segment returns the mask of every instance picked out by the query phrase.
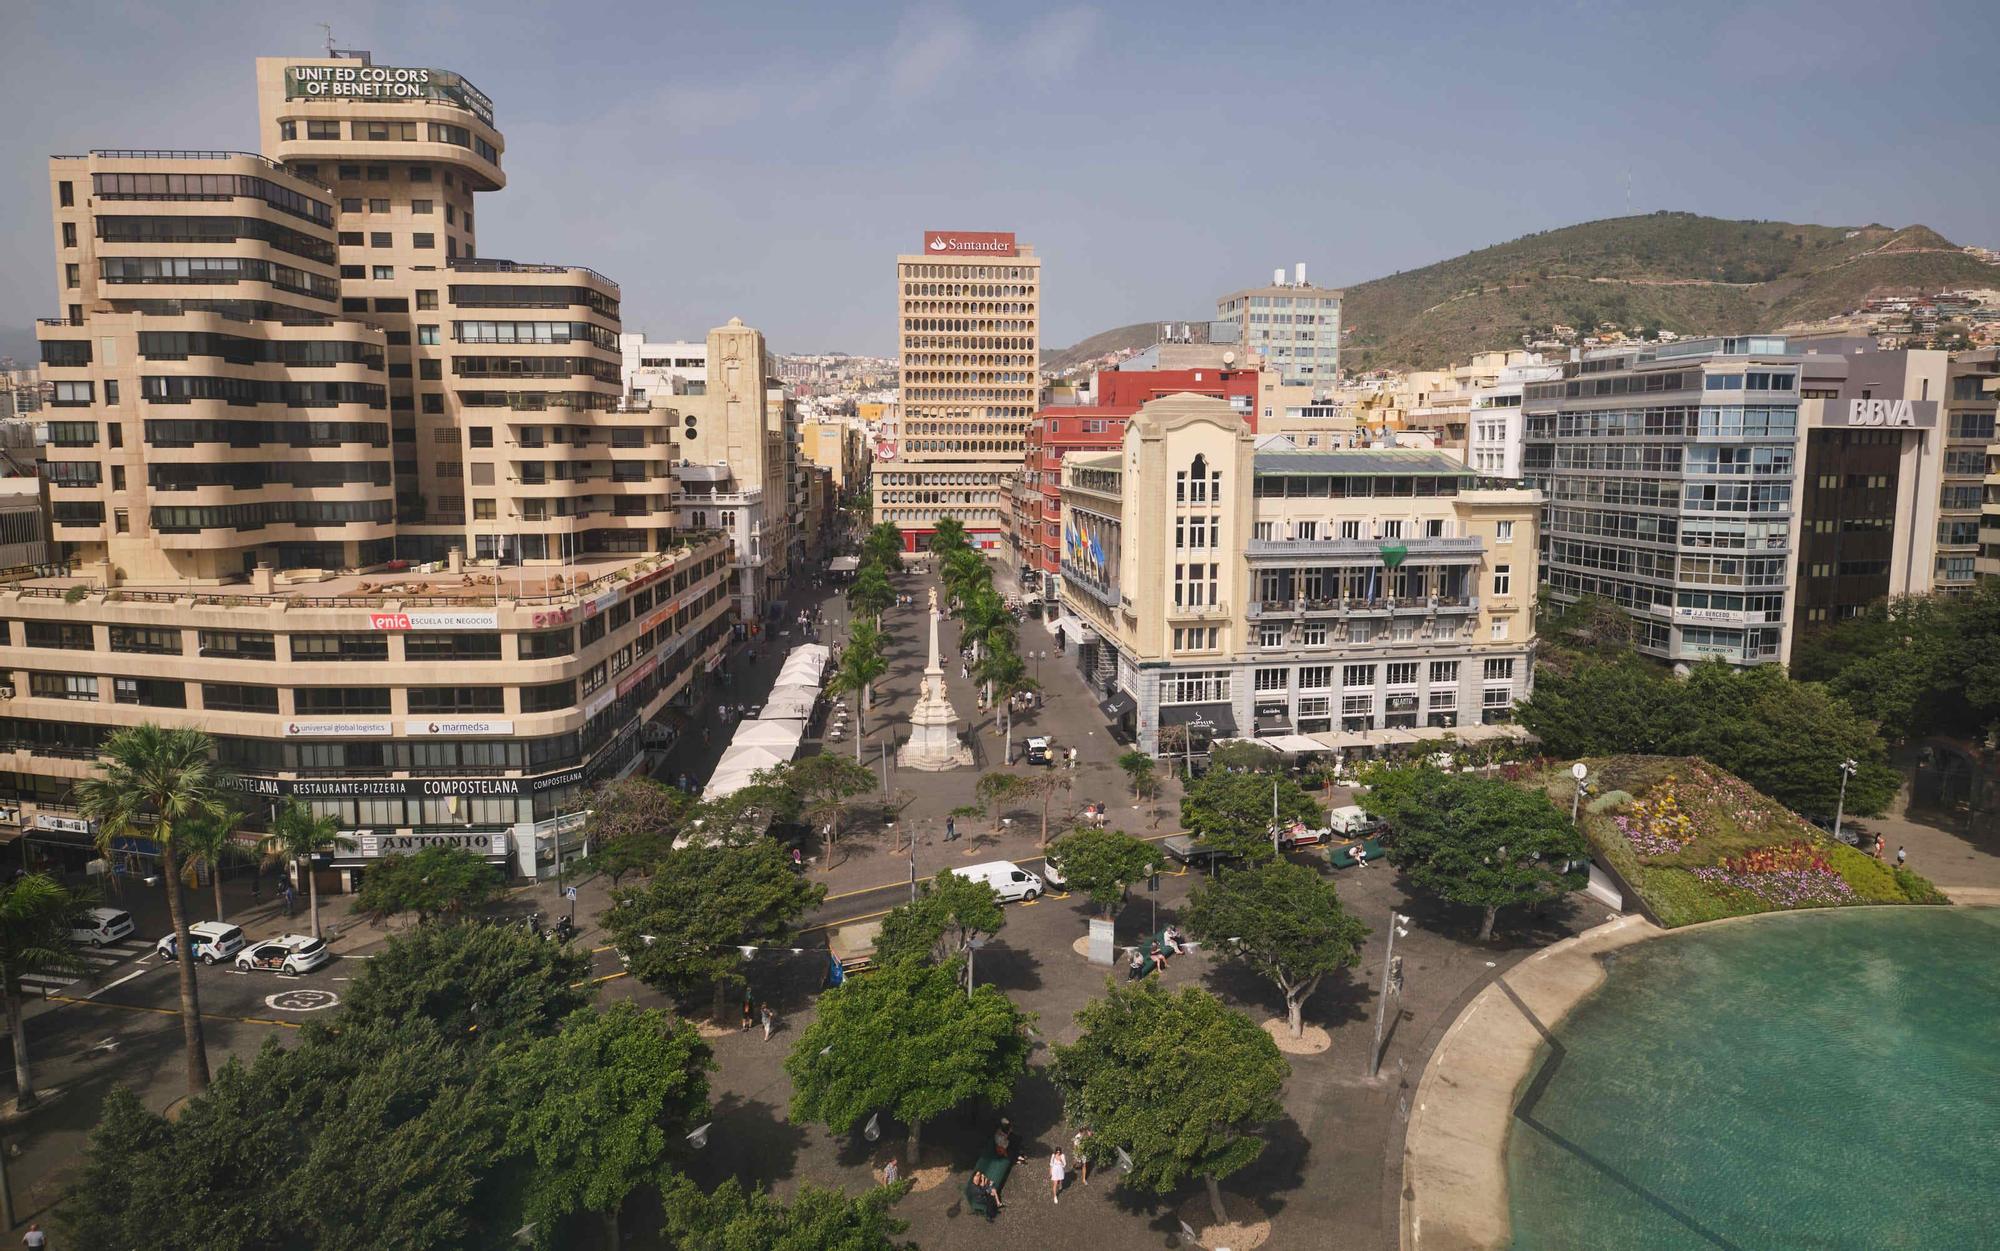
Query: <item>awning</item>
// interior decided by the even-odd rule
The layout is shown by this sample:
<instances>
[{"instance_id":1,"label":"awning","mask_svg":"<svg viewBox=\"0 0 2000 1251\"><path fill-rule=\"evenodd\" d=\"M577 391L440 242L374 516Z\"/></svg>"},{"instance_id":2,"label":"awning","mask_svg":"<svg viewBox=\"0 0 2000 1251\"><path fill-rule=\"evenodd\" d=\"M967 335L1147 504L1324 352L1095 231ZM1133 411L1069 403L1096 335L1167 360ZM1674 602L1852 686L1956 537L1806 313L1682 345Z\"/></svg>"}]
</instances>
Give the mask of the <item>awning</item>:
<instances>
[{"instance_id":1,"label":"awning","mask_svg":"<svg viewBox=\"0 0 2000 1251\"><path fill-rule=\"evenodd\" d=\"M1164 705L1160 710L1160 723L1161 727L1183 725L1188 727L1192 735L1212 741L1217 738L1234 737L1237 732L1231 704Z\"/></svg>"},{"instance_id":2,"label":"awning","mask_svg":"<svg viewBox=\"0 0 2000 1251\"><path fill-rule=\"evenodd\" d=\"M1314 737L1295 734L1281 734L1256 740L1265 746L1289 755L1300 755L1330 752L1334 750Z\"/></svg>"},{"instance_id":3,"label":"awning","mask_svg":"<svg viewBox=\"0 0 2000 1251\"><path fill-rule=\"evenodd\" d=\"M1136 712L1137 706L1133 697L1125 692L1119 690L1099 702L1099 709L1109 718L1115 721Z\"/></svg>"},{"instance_id":4,"label":"awning","mask_svg":"<svg viewBox=\"0 0 2000 1251\"><path fill-rule=\"evenodd\" d=\"M1282 707L1260 708L1255 713L1255 733L1260 737L1277 734L1286 734L1291 730L1292 724L1288 710Z\"/></svg>"},{"instance_id":5,"label":"awning","mask_svg":"<svg viewBox=\"0 0 2000 1251\"><path fill-rule=\"evenodd\" d=\"M773 719L793 719L810 717L818 698L818 688L794 684L774 687L763 704L761 717Z\"/></svg>"},{"instance_id":6,"label":"awning","mask_svg":"<svg viewBox=\"0 0 2000 1251\"><path fill-rule=\"evenodd\" d=\"M729 747L765 747L770 749L795 752L802 735L802 723L796 720L761 720L741 722L732 739Z\"/></svg>"},{"instance_id":7,"label":"awning","mask_svg":"<svg viewBox=\"0 0 2000 1251\"><path fill-rule=\"evenodd\" d=\"M849 555L832 558L828 566L828 571L834 573L850 573L858 571L860 563L859 557Z\"/></svg>"}]
</instances>

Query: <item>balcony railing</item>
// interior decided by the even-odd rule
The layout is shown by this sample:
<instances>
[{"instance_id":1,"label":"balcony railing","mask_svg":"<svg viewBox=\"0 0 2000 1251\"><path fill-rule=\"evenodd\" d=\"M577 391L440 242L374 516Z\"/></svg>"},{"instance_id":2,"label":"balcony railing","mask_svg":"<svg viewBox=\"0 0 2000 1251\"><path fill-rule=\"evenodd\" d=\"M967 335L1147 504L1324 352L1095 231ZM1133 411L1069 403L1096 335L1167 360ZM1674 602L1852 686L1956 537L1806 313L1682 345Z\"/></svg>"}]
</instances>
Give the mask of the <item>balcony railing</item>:
<instances>
[{"instance_id":1,"label":"balcony railing","mask_svg":"<svg viewBox=\"0 0 2000 1251\"><path fill-rule=\"evenodd\" d=\"M1378 539L1251 539L1246 554L1252 558L1344 558L1380 562L1384 546L1400 546L1406 549L1408 559L1451 557L1478 558L1483 552L1483 540L1476 536L1462 537L1425 537Z\"/></svg>"},{"instance_id":2,"label":"balcony railing","mask_svg":"<svg viewBox=\"0 0 2000 1251\"><path fill-rule=\"evenodd\" d=\"M1308 598L1250 601L1246 615L1253 619L1323 616L1332 617L1361 614L1453 612L1476 611L1479 597L1470 595L1430 596L1380 597L1369 599Z\"/></svg>"}]
</instances>

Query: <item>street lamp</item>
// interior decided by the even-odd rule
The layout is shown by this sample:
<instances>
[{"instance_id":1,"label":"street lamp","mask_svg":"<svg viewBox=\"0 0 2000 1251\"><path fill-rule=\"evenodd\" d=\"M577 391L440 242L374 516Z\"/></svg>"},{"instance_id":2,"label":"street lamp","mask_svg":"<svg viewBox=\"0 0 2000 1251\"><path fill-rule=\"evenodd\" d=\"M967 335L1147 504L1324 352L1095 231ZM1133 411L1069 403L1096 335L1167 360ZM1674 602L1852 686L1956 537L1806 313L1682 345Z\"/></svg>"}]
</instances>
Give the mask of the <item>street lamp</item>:
<instances>
[{"instance_id":1,"label":"street lamp","mask_svg":"<svg viewBox=\"0 0 2000 1251\"><path fill-rule=\"evenodd\" d=\"M1583 762L1579 761L1572 765L1571 772L1575 785L1573 792L1572 815L1572 825L1576 824L1579 815L1580 801L1584 788L1584 783L1588 773L1588 768Z\"/></svg>"},{"instance_id":2,"label":"street lamp","mask_svg":"<svg viewBox=\"0 0 2000 1251\"><path fill-rule=\"evenodd\" d=\"M1835 841L1839 843L1844 815L1844 797L1848 781L1858 769L1856 760L1849 758L1843 760L1839 766L1841 780L1833 831Z\"/></svg>"},{"instance_id":3,"label":"street lamp","mask_svg":"<svg viewBox=\"0 0 2000 1251\"><path fill-rule=\"evenodd\" d=\"M1389 1000L1393 993L1399 1000L1402 983L1400 968L1393 951L1396 937L1408 935L1409 916L1392 913L1392 923L1389 931L1380 996L1378 1002L1373 1045L1371 1049L1368 1075L1371 1079L1379 1075L1384 1029Z\"/></svg>"}]
</instances>

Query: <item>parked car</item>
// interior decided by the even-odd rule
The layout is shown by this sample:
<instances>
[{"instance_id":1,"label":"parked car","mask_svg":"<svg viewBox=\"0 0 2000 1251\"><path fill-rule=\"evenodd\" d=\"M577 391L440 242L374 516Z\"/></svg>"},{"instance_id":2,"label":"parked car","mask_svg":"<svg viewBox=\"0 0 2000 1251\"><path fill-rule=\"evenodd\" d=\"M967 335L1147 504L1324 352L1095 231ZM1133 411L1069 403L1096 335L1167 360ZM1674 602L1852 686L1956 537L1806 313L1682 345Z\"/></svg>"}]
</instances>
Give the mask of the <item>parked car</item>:
<instances>
[{"instance_id":1,"label":"parked car","mask_svg":"<svg viewBox=\"0 0 2000 1251\"><path fill-rule=\"evenodd\" d=\"M1021 900L1032 901L1042 893L1045 885L1042 878L1010 861L995 861L976 865L953 868L950 872L973 880L984 882L995 890L1003 901Z\"/></svg>"},{"instance_id":2,"label":"parked car","mask_svg":"<svg viewBox=\"0 0 2000 1251\"><path fill-rule=\"evenodd\" d=\"M91 909L71 931L71 940L97 947L119 940L133 933L135 927L128 913L122 910L106 907L96 907Z\"/></svg>"},{"instance_id":3,"label":"parked car","mask_svg":"<svg viewBox=\"0 0 2000 1251\"><path fill-rule=\"evenodd\" d=\"M1370 838L1380 835L1387 827L1386 823L1358 805L1348 805L1334 809L1329 815L1329 825L1335 838L1347 839Z\"/></svg>"},{"instance_id":4,"label":"parked car","mask_svg":"<svg viewBox=\"0 0 2000 1251\"><path fill-rule=\"evenodd\" d=\"M191 923L188 927L193 954L201 963L210 964L230 957L243 948L245 939L240 927L220 922L203 921ZM171 933L157 940L156 953L168 960L176 959L176 935Z\"/></svg>"},{"instance_id":5,"label":"parked car","mask_svg":"<svg viewBox=\"0 0 2000 1251\"><path fill-rule=\"evenodd\" d=\"M1216 863L1235 858L1231 854L1207 844L1189 835L1180 834L1171 836L1162 841L1161 846L1168 856L1185 865L1193 867L1211 867Z\"/></svg>"},{"instance_id":6,"label":"parked car","mask_svg":"<svg viewBox=\"0 0 2000 1251\"><path fill-rule=\"evenodd\" d=\"M237 968L247 970L268 970L296 976L327 963L333 956L323 940L308 935L288 934L249 946L236 955L234 963Z\"/></svg>"},{"instance_id":7,"label":"parked car","mask_svg":"<svg viewBox=\"0 0 2000 1251\"><path fill-rule=\"evenodd\" d=\"M1038 736L1029 738L1026 743L1025 762L1031 764L1053 765L1055 760L1055 751L1050 739Z\"/></svg>"}]
</instances>

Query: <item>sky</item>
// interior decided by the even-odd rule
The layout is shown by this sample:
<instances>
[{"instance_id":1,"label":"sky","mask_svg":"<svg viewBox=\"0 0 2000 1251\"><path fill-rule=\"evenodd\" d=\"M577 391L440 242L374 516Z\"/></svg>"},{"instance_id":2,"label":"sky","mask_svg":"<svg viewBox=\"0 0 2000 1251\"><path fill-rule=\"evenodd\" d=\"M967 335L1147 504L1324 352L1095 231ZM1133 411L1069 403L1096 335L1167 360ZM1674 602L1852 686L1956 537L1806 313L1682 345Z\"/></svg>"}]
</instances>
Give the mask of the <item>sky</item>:
<instances>
[{"instance_id":1,"label":"sky","mask_svg":"<svg viewBox=\"0 0 2000 1251\"><path fill-rule=\"evenodd\" d=\"M371 50L377 63L459 71L494 99L510 183L478 208L481 255L589 265L622 283L625 326L661 339L698 336L735 315L764 330L778 352L894 352L894 256L918 250L924 229L1013 230L1043 258L1045 348L1134 321L1212 316L1214 298L1302 260L1316 283L1349 284L1574 222L1659 209L1837 225L1925 223L1956 242L2000 246L2000 73L1995 73L1990 3L1450 3L1145 4L589 3L106 3L0 3L0 336L58 312L45 156L94 148L255 148L254 57L317 54L328 22L339 47Z\"/></svg>"}]
</instances>

